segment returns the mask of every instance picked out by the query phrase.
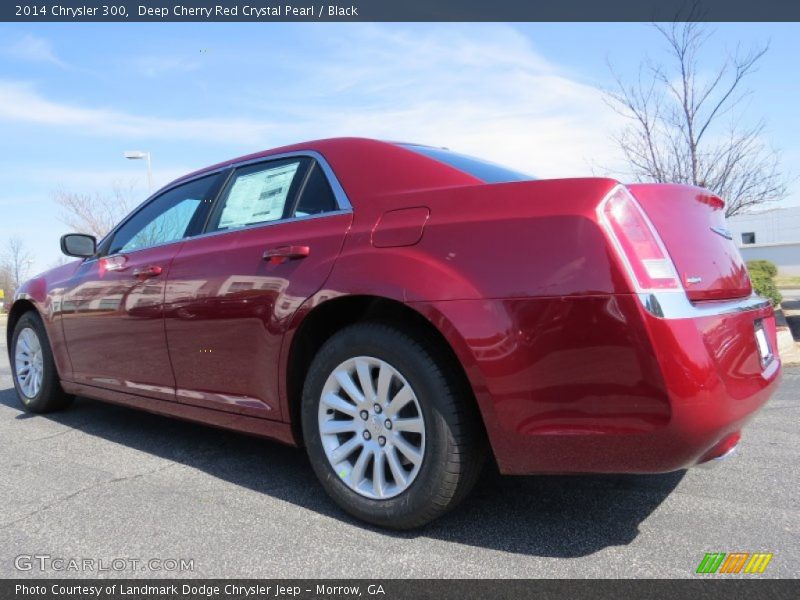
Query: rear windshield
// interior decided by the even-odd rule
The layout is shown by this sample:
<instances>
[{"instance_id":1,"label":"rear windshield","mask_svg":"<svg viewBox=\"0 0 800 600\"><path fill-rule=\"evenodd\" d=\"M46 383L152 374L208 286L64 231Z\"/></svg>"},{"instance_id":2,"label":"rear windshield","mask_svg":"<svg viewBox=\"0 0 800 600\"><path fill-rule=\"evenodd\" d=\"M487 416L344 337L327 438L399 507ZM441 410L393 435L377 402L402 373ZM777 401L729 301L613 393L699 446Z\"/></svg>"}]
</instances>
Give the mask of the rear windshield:
<instances>
[{"instance_id":1,"label":"rear windshield","mask_svg":"<svg viewBox=\"0 0 800 600\"><path fill-rule=\"evenodd\" d=\"M485 160L453 152L445 149L409 144L399 144L404 148L438 161L483 181L487 183L498 183L533 180L534 177Z\"/></svg>"}]
</instances>

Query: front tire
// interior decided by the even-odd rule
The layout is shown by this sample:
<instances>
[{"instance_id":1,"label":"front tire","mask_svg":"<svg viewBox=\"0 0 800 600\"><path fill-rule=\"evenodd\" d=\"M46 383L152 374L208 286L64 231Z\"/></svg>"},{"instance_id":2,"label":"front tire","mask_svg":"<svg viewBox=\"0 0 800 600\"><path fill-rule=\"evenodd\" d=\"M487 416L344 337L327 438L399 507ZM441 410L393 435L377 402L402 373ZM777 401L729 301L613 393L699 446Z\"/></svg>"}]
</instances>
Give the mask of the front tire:
<instances>
[{"instance_id":1,"label":"front tire","mask_svg":"<svg viewBox=\"0 0 800 600\"><path fill-rule=\"evenodd\" d=\"M10 357L12 374L17 395L26 410L35 413L46 413L66 408L74 397L65 393L62 389L45 329L41 320L37 314L32 311L22 315L15 326L11 342Z\"/></svg>"},{"instance_id":2,"label":"front tire","mask_svg":"<svg viewBox=\"0 0 800 600\"><path fill-rule=\"evenodd\" d=\"M450 359L425 333L410 334L388 324L360 323L343 328L324 344L312 361L304 388L302 404L302 422L306 446L314 471L329 494L347 513L372 524L395 529L408 529L426 524L449 510L463 498L477 479L485 454L484 437L474 403Z\"/></svg>"}]
</instances>

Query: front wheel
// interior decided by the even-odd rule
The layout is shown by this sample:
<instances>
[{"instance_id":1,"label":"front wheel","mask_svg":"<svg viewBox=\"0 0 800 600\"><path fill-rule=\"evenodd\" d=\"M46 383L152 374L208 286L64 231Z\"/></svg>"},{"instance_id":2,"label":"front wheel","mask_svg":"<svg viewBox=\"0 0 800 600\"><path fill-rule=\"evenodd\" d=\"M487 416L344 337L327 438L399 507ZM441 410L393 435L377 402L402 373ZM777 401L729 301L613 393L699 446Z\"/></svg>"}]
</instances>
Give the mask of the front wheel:
<instances>
[{"instance_id":1,"label":"front wheel","mask_svg":"<svg viewBox=\"0 0 800 600\"><path fill-rule=\"evenodd\" d=\"M14 383L18 396L26 410L37 413L46 413L64 408L71 403L72 397L64 392L61 386L48 339L43 324L37 314L31 311L23 314L15 325L10 352L11 365Z\"/></svg>"},{"instance_id":2,"label":"front wheel","mask_svg":"<svg viewBox=\"0 0 800 600\"><path fill-rule=\"evenodd\" d=\"M361 323L344 328L327 341L314 358L304 387L302 413L305 442L314 470L328 493L348 513L373 524L398 529L407 529L423 525L444 513L465 496L477 478L485 453L482 433L474 405L450 360L425 335L410 335L392 326L376 323Z\"/></svg>"}]
</instances>

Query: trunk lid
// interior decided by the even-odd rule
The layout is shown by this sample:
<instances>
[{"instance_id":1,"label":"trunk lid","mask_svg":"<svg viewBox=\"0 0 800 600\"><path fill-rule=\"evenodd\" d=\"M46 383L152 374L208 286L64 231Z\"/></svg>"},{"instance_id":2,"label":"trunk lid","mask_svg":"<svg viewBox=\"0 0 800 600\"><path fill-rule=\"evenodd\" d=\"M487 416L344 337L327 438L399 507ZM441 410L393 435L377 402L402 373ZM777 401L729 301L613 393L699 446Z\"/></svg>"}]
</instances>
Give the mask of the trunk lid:
<instances>
[{"instance_id":1,"label":"trunk lid","mask_svg":"<svg viewBox=\"0 0 800 600\"><path fill-rule=\"evenodd\" d=\"M634 184L627 187L645 211L659 234L674 264L688 297L692 301L704 301L734 299L749 296L752 292L751 282L743 260L729 232L725 219L724 202L712 193L701 188L691 186L670 184Z\"/></svg>"}]
</instances>

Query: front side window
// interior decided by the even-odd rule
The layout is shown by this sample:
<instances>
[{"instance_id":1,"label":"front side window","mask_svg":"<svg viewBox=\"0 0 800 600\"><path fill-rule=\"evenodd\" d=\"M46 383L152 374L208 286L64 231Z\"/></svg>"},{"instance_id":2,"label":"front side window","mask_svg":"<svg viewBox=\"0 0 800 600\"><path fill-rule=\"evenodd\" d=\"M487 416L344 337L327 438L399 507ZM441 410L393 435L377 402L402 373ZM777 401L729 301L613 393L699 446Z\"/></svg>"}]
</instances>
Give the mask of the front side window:
<instances>
[{"instance_id":1,"label":"front side window","mask_svg":"<svg viewBox=\"0 0 800 600\"><path fill-rule=\"evenodd\" d=\"M178 240L188 235L190 225L208 210L213 199L213 195L218 176L214 175L195 180L172 189L159 196L140 210L115 233L107 254L125 253Z\"/></svg>"},{"instance_id":2,"label":"front side window","mask_svg":"<svg viewBox=\"0 0 800 600\"><path fill-rule=\"evenodd\" d=\"M300 167L304 164L304 159L292 159L249 166L237 170L228 186L211 229L220 230L242 227L279 220L287 216L287 211L291 209L291 201L294 196L299 173L305 170Z\"/></svg>"}]
</instances>

